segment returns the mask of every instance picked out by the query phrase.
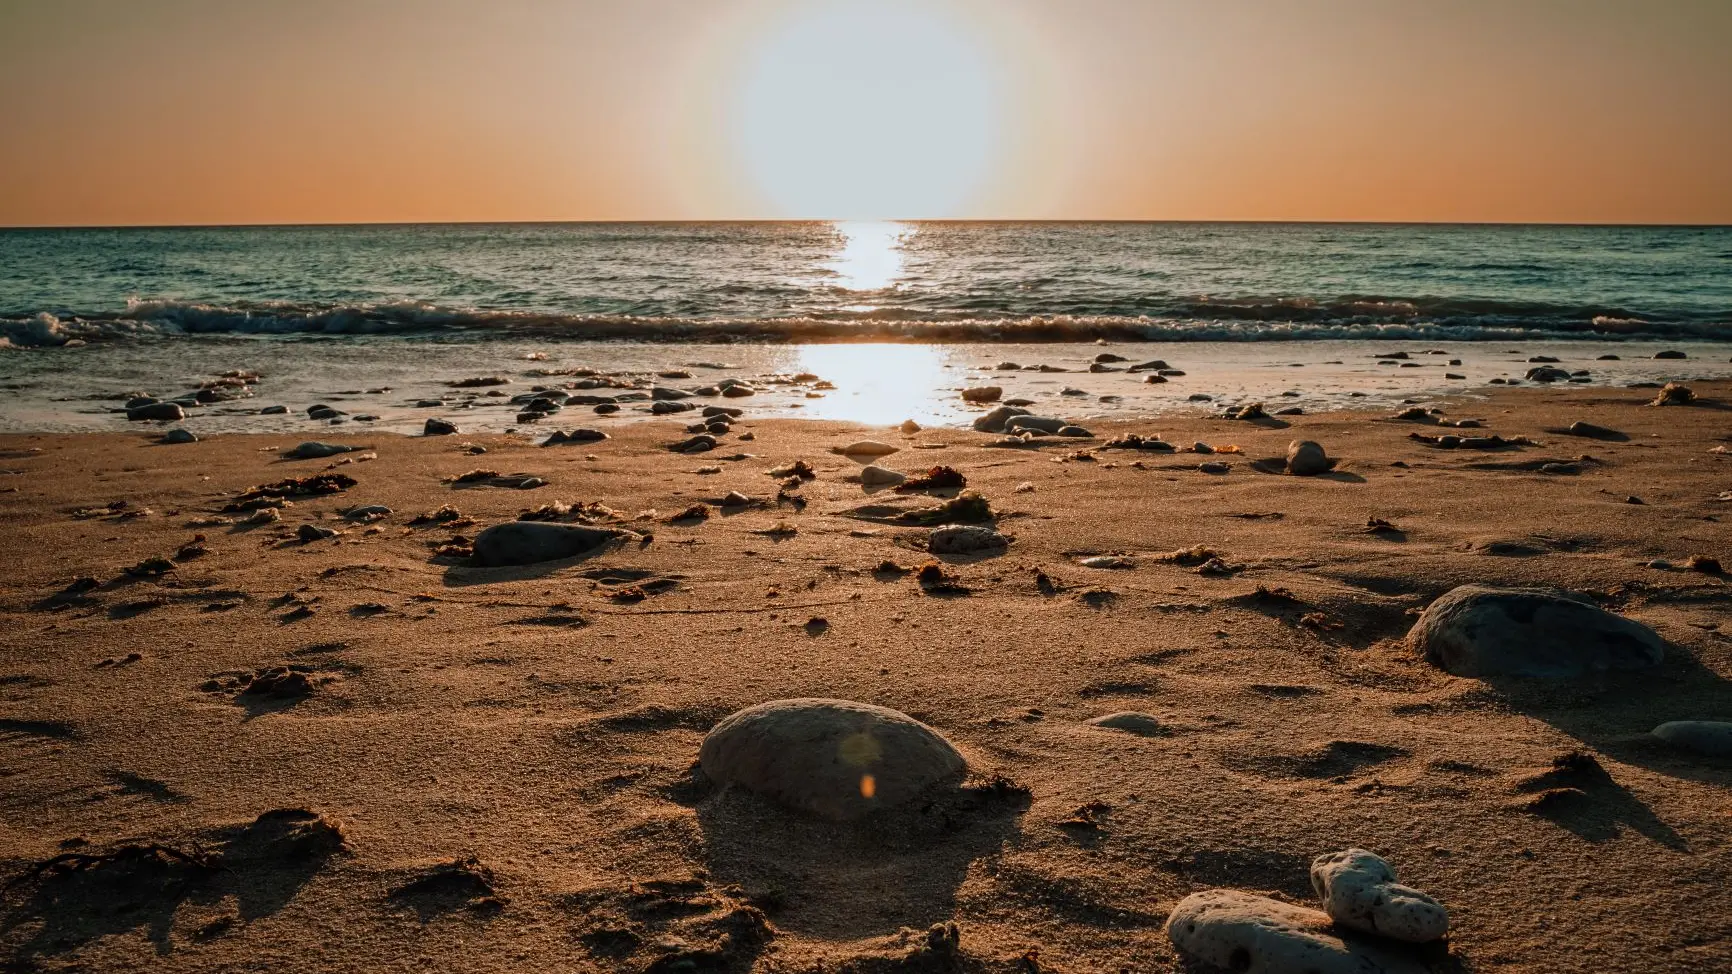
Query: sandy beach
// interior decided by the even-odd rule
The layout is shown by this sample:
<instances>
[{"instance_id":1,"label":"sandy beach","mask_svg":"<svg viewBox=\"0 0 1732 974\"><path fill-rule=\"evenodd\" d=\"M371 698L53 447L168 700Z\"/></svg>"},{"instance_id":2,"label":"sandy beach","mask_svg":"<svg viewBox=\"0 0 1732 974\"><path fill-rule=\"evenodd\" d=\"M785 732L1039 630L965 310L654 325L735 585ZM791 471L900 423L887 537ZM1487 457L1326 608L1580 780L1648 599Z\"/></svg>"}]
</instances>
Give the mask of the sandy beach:
<instances>
[{"instance_id":1,"label":"sandy beach","mask_svg":"<svg viewBox=\"0 0 1732 974\"><path fill-rule=\"evenodd\" d=\"M1375 850L1451 911L1451 937L1414 955L1433 970L1706 972L1732 959L1728 765L1650 738L1659 722L1732 717L1727 579L1689 557L1723 557L1732 385L1698 384L1696 405L1652 409L1652 389L1514 388L1413 421L1366 413L1128 423L1008 449L991 434L742 418L711 452L675 454L682 417L622 425L610 440L542 448L508 436L330 436L367 452L285 461L295 437L239 435L165 446L152 434L10 435L0 442L0 527L8 556L0 647L0 863L8 880L0 932L10 970L1174 970L1179 963L1162 924L1181 897L1222 886L1307 904L1311 857L1350 846ZM945 735L969 761L967 800L843 825L788 811L693 767L704 733L730 712L768 700L835 697L898 709ZM1656 669L1573 681L1487 681L1449 676L1403 641L1419 609L1464 583L1562 586L1656 629L1669 648ZM953 496L862 487L862 463L829 449L864 437L900 448L880 463L908 473L947 464L987 501L1009 547L986 556L947 557L922 585L926 531L897 517ZM461 555L479 530L559 500L642 538L583 558L488 569ZM356 481L335 494L295 498L272 523L220 512L253 486L326 473ZM1532 444L1480 451L1431 446L1438 415ZM1282 474L1279 460L1296 437L1323 443L1337 467L1316 478ZM1169 454L1102 447L1122 433L1157 434L1186 450ZM476 469L545 480L531 489L450 482ZM816 476L782 488L770 469L808 459ZM1618 431L1610 440L1557 433L1578 420ZM369 524L340 513L372 504L391 511ZM1243 450L1201 457L1192 442ZM412 523L448 506L460 519ZM338 532L303 542L303 524ZM1568 801L1534 799L1561 783ZM699 503L710 517L673 520Z\"/></svg>"}]
</instances>

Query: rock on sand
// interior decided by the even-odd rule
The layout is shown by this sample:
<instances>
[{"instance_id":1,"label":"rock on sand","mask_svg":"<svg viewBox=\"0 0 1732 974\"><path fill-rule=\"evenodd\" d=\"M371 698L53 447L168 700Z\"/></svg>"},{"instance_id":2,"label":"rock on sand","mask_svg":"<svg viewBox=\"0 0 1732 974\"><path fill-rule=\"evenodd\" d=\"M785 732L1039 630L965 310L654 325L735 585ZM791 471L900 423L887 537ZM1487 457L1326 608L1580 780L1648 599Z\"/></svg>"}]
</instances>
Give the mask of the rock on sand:
<instances>
[{"instance_id":1,"label":"rock on sand","mask_svg":"<svg viewBox=\"0 0 1732 974\"><path fill-rule=\"evenodd\" d=\"M934 554L972 554L1005 549L1010 540L992 528L973 525L953 525L935 529L928 535L928 550Z\"/></svg>"},{"instance_id":2,"label":"rock on sand","mask_svg":"<svg viewBox=\"0 0 1732 974\"><path fill-rule=\"evenodd\" d=\"M1663 723L1651 732L1654 737L1678 748L1709 756L1726 757L1732 756L1732 722L1688 720Z\"/></svg>"},{"instance_id":3,"label":"rock on sand","mask_svg":"<svg viewBox=\"0 0 1732 974\"><path fill-rule=\"evenodd\" d=\"M1169 917L1165 930L1176 948L1186 958L1239 974L1420 974L1426 967L1369 945L1346 941L1331 931L1331 918L1323 912L1236 890L1216 889L1193 894L1180 901Z\"/></svg>"},{"instance_id":4,"label":"rock on sand","mask_svg":"<svg viewBox=\"0 0 1732 974\"><path fill-rule=\"evenodd\" d=\"M1443 905L1429 895L1398 883L1393 868L1379 856L1361 848L1321 855L1312 863L1310 874L1313 888L1323 903L1325 912L1336 922L1350 928L1407 942L1424 943L1439 939L1448 932L1449 916Z\"/></svg>"},{"instance_id":5,"label":"rock on sand","mask_svg":"<svg viewBox=\"0 0 1732 974\"><path fill-rule=\"evenodd\" d=\"M883 486L899 484L906 480L906 474L874 464L862 468L859 475L862 484L868 486Z\"/></svg>"},{"instance_id":6,"label":"rock on sand","mask_svg":"<svg viewBox=\"0 0 1732 974\"><path fill-rule=\"evenodd\" d=\"M931 728L899 712L882 707L834 699L804 698L766 702L737 712L720 721L704 739L699 756L703 773L719 785L736 785L795 810L836 821L856 820L877 810L897 807L934 788L961 783L967 762L948 741Z\"/></svg>"},{"instance_id":7,"label":"rock on sand","mask_svg":"<svg viewBox=\"0 0 1732 974\"><path fill-rule=\"evenodd\" d=\"M525 521L513 521L492 526L477 534L473 547L475 562L484 567L519 566L574 557L619 539L633 536L631 532L568 524Z\"/></svg>"},{"instance_id":8,"label":"rock on sand","mask_svg":"<svg viewBox=\"0 0 1732 974\"><path fill-rule=\"evenodd\" d=\"M1290 474L1301 476L1310 476L1325 473L1333 467L1333 462L1327 457L1323 447L1315 441L1305 440L1295 440L1290 443L1287 452L1287 469Z\"/></svg>"},{"instance_id":9,"label":"rock on sand","mask_svg":"<svg viewBox=\"0 0 1732 974\"><path fill-rule=\"evenodd\" d=\"M1463 585L1432 602L1409 633L1409 644L1432 664L1458 676L1481 678L1504 676L1570 678L1616 670L1634 670L1654 666L1664 658L1664 640L1649 627L1600 608L1581 596L1553 589Z\"/></svg>"},{"instance_id":10,"label":"rock on sand","mask_svg":"<svg viewBox=\"0 0 1732 974\"><path fill-rule=\"evenodd\" d=\"M842 447L833 448L833 452L847 456L883 456L898 452L900 448L877 441L867 440L860 440Z\"/></svg>"}]
</instances>

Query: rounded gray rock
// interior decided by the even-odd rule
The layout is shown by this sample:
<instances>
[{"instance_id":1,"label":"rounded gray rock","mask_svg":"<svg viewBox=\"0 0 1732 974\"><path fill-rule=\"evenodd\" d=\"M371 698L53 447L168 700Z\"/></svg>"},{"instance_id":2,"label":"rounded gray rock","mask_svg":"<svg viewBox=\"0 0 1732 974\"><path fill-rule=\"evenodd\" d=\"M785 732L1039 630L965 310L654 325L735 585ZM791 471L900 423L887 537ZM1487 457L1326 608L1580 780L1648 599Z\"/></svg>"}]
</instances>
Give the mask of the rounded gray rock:
<instances>
[{"instance_id":1,"label":"rounded gray rock","mask_svg":"<svg viewBox=\"0 0 1732 974\"><path fill-rule=\"evenodd\" d=\"M1000 405L974 420L972 424L973 429L980 432L999 433L1005 432L1007 421L1012 417L1029 414L1028 409L1010 405Z\"/></svg>"},{"instance_id":2,"label":"rounded gray rock","mask_svg":"<svg viewBox=\"0 0 1732 974\"><path fill-rule=\"evenodd\" d=\"M959 784L966 773L966 761L947 740L931 728L893 709L835 699L802 698L767 702L737 712L720 721L705 738L698 755L703 772L717 784L738 786L795 810L836 821L856 820L878 810L897 807L932 789Z\"/></svg>"},{"instance_id":3,"label":"rounded gray rock","mask_svg":"<svg viewBox=\"0 0 1732 974\"><path fill-rule=\"evenodd\" d=\"M1236 890L1214 889L1190 895L1179 902L1170 915L1165 930L1179 953L1188 959L1238 974L1419 974L1427 969L1421 964L1367 944L1347 940L1333 932L1327 913Z\"/></svg>"},{"instance_id":4,"label":"rounded gray rock","mask_svg":"<svg viewBox=\"0 0 1732 974\"><path fill-rule=\"evenodd\" d=\"M1463 585L1441 596L1426 609L1408 635L1409 645L1431 663L1457 676L1480 678L1507 676L1550 678L1572 678L1611 671L1645 669L1664 659L1664 640L1649 627L1600 608L1583 597L1554 589Z\"/></svg>"},{"instance_id":5,"label":"rounded gray rock","mask_svg":"<svg viewBox=\"0 0 1732 974\"><path fill-rule=\"evenodd\" d=\"M198 442L198 437L187 429L177 427L166 432L160 440L165 444L185 444Z\"/></svg>"},{"instance_id":6,"label":"rounded gray rock","mask_svg":"<svg viewBox=\"0 0 1732 974\"><path fill-rule=\"evenodd\" d=\"M932 530L928 536L928 550L934 554L976 554L981 552L1002 550L1008 546L1010 540L993 528L974 525L952 525Z\"/></svg>"},{"instance_id":7,"label":"rounded gray rock","mask_svg":"<svg viewBox=\"0 0 1732 974\"><path fill-rule=\"evenodd\" d=\"M1325 912L1336 922L1350 928L1411 943L1425 943L1442 938L1448 933L1449 919L1446 908L1429 895L1398 883L1393 869L1384 859L1366 850L1353 848L1320 856L1313 861L1310 872L1313 889L1323 903Z\"/></svg>"},{"instance_id":8,"label":"rounded gray rock","mask_svg":"<svg viewBox=\"0 0 1732 974\"><path fill-rule=\"evenodd\" d=\"M128 421L181 421L186 415L180 403L165 401L149 403L125 410Z\"/></svg>"},{"instance_id":9,"label":"rounded gray rock","mask_svg":"<svg viewBox=\"0 0 1732 974\"><path fill-rule=\"evenodd\" d=\"M1687 720L1662 723L1651 732L1653 736L1675 747L1709 756L1724 757L1732 756L1732 722Z\"/></svg>"},{"instance_id":10,"label":"rounded gray rock","mask_svg":"<svg viewBox=\"0 0 1732 974\"><path fill-rule=\"evenodd\" d=\"M514 521L492 526L480 532L473 543L474 559L480 565L486 567L519 566L574 557L593 550L621 538L632 536L630 532L579 525L529 521Z\"/></svg>"},{"instance_id":11,"label":"rounded gray rock","mask_svg":"<svg viewBox=\"0 0 1732 974\"><path fill-rule=\"evenodd\" d=\"M1334 464L1328 458L1322 446L1315 441L1305 440L1295 440L1290 443L1287 452L1287 468L1290 474L1301 476L1310 476L1324 473L1331 469Z\"/></svg>"}]
</instances>

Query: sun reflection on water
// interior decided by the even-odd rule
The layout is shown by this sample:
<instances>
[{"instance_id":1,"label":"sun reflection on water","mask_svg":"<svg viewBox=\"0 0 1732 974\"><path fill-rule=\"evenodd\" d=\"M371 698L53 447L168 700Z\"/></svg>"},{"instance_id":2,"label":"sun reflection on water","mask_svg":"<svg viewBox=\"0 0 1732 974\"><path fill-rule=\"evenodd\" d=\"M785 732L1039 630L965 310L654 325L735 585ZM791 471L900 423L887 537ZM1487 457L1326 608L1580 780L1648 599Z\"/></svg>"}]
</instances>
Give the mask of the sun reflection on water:
<instances>
[{"instance_id":1,"label":"sun reflection on water","mask_svg":"<svg viewBox=\"0 0 1732 974\"><path fill-rule=\"evenodd\" d=\"M944 367L949 357L944 346L908 344L836 344L801 346L797 352L796 369L828 378L837 387L822 399L809 400L802 413L809 418L844 420L887 427L911 418L922 425L956 422L962 414L956 399L957 376Z\"/></svg>"},{"instance_id":2,"label":"sun reflection on water","mask_svg":"<svg viewBox=\"0 0 1732 974\"><path fill-rule=\"evenodd\" d=\"M901 278L903 266L902 244L916 231L912 225L893 222L842 222L834 225L836 233L842 238L842 247L823 266L837 275L836 286L844 290L858 292L878 291L893 285Z\"/></svg>"}]
</instances>

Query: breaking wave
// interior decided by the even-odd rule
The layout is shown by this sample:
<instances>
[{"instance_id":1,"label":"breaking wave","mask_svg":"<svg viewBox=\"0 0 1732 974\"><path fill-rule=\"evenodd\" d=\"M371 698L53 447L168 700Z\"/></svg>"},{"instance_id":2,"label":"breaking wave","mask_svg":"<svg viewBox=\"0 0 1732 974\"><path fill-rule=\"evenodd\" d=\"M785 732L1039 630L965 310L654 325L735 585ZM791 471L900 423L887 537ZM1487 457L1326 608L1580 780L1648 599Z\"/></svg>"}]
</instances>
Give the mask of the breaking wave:
<instances>
[{"instance_id":1,"label":"breaking wave","mask_svg":"<svg viewBox=\"0 0 1732 974\"><path fill-rule=\"evenodd\" d=\"M286 302L215 304L134 298L124 311L85 313L50 311L0 317L0 347L50 347L142 337L219 334L360 336L436 332L496 332L568 340L700 343L763 342L1057 343L1102 340L1118 342L1380 340L1674 339L1732 341L1732 311L1712 315L1639 313L1624 309L1509 301L1351 296L1329 301L1301 298L1165 298L1106 313L1066 312L1012 315L888 308L781 317L736 317L635 314L566 314L532 311L449 308L421 302L322 305Z\"/></svg>"}]
</instances>

